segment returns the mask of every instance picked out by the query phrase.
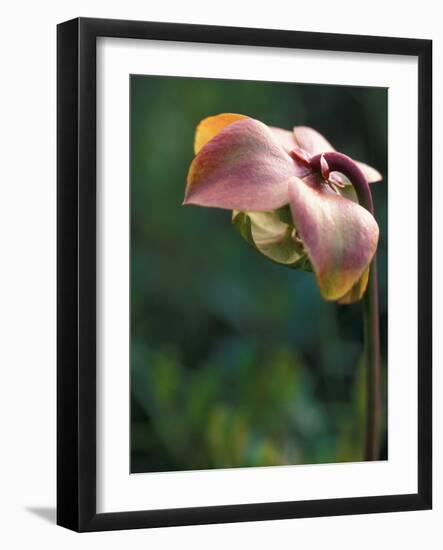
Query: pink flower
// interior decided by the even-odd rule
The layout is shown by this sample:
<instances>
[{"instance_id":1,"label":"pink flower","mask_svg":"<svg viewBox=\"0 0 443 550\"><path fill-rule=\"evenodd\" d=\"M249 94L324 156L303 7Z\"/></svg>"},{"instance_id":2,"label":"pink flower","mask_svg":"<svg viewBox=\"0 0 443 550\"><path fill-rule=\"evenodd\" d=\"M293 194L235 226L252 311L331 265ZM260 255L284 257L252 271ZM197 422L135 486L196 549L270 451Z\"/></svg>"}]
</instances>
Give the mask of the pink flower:
<instances>
[{"instance_id":1,"label":"pink flower","mask_svg":"<svg viewBox=\"0 0 443 550\"><path fill-rule=\"evenodd\" d=\"M257 120L237 114L222 114L201 120L197 128L195 138L195 157L189 170L184 203L233 210L233 222L244 238L258 251L275 262L295 268L314 271L322 295L325 299L348 303L359 300L366 289L369 266L376 251L379 232L377 223L370 212L358 204L350 182L343 174L330 171L326 158L334 149L323 136L311 128L297 127L292 131L269 127ZM375 169L336 153L348 162L371 183L382 179Z\"/></svg>"}]
</instances>

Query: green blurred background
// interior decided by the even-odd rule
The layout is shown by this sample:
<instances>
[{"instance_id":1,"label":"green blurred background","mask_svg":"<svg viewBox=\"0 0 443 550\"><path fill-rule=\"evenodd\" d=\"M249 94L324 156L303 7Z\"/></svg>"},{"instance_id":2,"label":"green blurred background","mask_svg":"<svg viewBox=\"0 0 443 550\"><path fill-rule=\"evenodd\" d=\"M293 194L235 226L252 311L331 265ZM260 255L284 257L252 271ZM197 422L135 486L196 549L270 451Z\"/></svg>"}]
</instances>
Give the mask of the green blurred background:
<instances>
[{"instance_id":1,"label":"green blurred background","mask_svg":"<svg viewBox=\"0 0 443 550\"><path fill-rule=\"evenodd\" d=\"M295 125L309 125L322 132L338 150L374 166L385 175L384 183L372 185L381 235L378 251L379 261L382 353L384 382L382 459L387 457L386 413L387 290L387 89L243 81L141 76L130 77L131 97L131 472L160 471L352 461L362 461L364 414L364 374L362 366L362 305L341 306L321 300L313 275L277 266L254 252L232 227L229 211L181 206L188 167L192 159L195 127L203 117L225 112L246 114L270 125L290 129Z\"/></svg>"}]
</instances>

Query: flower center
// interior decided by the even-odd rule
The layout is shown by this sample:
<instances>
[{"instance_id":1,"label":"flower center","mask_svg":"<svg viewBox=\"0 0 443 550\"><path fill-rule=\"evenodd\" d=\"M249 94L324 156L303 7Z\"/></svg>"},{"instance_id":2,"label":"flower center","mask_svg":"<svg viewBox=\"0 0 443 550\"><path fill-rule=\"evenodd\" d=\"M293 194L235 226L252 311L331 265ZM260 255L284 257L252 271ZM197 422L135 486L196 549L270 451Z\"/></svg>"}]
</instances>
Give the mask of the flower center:
<instances>
[{"instance_id":1,"label":"flower center","mask_svg":"<svg viewBox=\"0 0 443 550\"><path fill-rule=\"evenodd\" d=\"M319 176L320 183L327 186L336 193L339 194L339 188L344 188L345 186L343 179L338 172L332 172L326 159L323 153L320 156L319 162L314 166L311 160L312 158L307 151L300 147L296 146L289 153L291 157L297 162L310 169Z\"/></svg>"}]
</instances>

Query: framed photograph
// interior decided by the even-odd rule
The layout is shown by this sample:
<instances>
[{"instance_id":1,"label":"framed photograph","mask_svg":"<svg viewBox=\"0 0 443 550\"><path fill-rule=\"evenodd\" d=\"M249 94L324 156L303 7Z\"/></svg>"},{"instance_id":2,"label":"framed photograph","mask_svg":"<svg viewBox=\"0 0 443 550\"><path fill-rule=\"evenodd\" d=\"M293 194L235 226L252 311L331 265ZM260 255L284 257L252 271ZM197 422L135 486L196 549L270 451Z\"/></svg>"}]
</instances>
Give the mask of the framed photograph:
<instances>
[{"instance_id":1,"label":"framed photograph","mask_svg":"<svg viewBox=\"0 0 443 550\"><path fill-rule=\"evenodd\" d=\"M58 25L58 524L77 531L90 531L430 509L432 505L432 274L432 195L431 170L432 42L427 40L80 18Z\"/></svg>"}]
</instances>

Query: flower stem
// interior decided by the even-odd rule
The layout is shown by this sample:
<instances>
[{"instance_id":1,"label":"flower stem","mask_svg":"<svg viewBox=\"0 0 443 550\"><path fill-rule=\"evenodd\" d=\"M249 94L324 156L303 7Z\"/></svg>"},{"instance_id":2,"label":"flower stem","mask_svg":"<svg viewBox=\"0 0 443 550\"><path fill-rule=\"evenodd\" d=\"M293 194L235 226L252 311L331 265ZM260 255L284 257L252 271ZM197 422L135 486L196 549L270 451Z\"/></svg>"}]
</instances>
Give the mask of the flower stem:
<instances>
[{"instance_id":1,"label":"flower stem","mask_svg":"<svg viewBox=\"0 0 443 550\"><path fill-rule=\"evenodd\" d=\"M380 449L381 401L381 375L380 352L378 281L376 259L374 255L370 268L368 286L364 296L364 330L366 369L366 416L364 460L378 460ZM352 183L357 195L360 204L374 215L374 207L370 187L365 176L357 164L350 158L338 152L329 152L322 155L317 155L310 160L311 166L318 172L322 173L322 157L327 163L331 172L336 171L345 175Z\"/></svg>"},{"instance_id":2,"label":"flower stem","mask_svg":"<svg viewBox=\"0 0 443 550\"><path fill-rule=\"evenodd\" d=\"M381 416L381 377L380 354L379 327L378 286L376 259L374 258L371 265L368 286L364 298L364 325L366 353L366 410L365 451L365 460L379 460L379 455Z\"/></svg>"}]
</instances>

